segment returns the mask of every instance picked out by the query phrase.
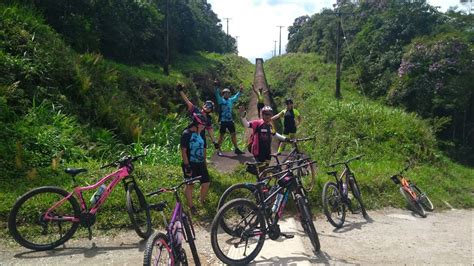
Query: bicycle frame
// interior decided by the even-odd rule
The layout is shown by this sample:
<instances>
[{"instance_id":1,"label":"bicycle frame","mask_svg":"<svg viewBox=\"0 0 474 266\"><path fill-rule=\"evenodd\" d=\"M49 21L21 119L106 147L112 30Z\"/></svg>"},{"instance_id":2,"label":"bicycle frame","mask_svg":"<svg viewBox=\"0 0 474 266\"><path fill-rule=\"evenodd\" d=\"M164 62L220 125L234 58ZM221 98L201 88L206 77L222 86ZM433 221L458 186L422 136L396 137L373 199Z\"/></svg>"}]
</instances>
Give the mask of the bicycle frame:
<instances>
[{"instance_id":1,"label":"bicycle frame","mask_svg":"<svg viewBox=\"0 0 474 266\"><path fill-rule=\"evenodd\" d=\"M415 192L411 189L411 185L410 181L403 176L400 176L400 184L403 188L404 190L408 192L415 201L418 201L418 198Z\"/></svg>"},{"instance_id":2,"label":"bicycle frame","mask_svg":"<svg viewBox=\"0 0 474 266\"><path fill-rule=\"evenodd\" d=\"M72 192L49 208L44 215L44 219L50 221L70 221L78 223L81 219L78 217L72 217L68 216L62 217L55 217L50 215L50 213L60 206L70 198L74 195L77 195L81 208L81 212L84 212L95 215L100 207L106 200L112 191L119 182L122 181L129 176L129 167L124 166L116 171L104 177L99 181L95 184L83 187L78 187L74 188ZM108 185L98 201L92 207L89 211L88 209L83 196L83 191L93 190L97 189L103 184L107 181L113 178L109 185Z\"/></svg>"}]
</instances>

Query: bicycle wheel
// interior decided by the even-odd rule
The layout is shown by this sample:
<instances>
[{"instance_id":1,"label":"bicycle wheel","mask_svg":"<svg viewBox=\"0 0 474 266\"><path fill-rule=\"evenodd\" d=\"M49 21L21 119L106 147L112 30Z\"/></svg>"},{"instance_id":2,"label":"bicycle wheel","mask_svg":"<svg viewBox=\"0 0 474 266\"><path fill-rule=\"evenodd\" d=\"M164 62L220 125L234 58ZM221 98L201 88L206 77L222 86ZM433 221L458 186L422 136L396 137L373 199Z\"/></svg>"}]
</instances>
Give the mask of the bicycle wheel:
<instances>
[{"instance_id":1,"label":"bicycle wheel","mask_svg":"<svg viewBox=\"0 0 474 266\"><path fill-rule=\"evenodd\" d=\"M248 264L256 257L262 248L265 240L265 222L264 217L255 203L246 199L235 199L225 204L218 212L214 218L211 227L211 242L213 250L216 255L223 263L231 265ZM231 228L233 229L234 233L230 235L223 231L220 225L225 218L227 225L232 224Z\"/></svg>"},{"instance_id":2,"label":"bicycle wheel","mask_svg":"<svg viewBox=\"0 0 474 266\"><path fill-rule=\"evenodd\" d=\"M9 215L8 222L8 228L10 233L16 242L26 248L38 251L50 250L64 243L72 237L76 231L79 225L79 219L81 211L76 199L72 196L65 200L69 193L61 188L55 187L39 187L28 192L20 197L14 205ZM47 210L63 199L65 201L50 212L50 217L56 220L47 220L44 216ZM77 221L63 219L63 217L75 217Z\"/></svg>"},{"instance_id":3,"label":"bicycle wheel","mask_svg":"<svg viewBox=\"0 0 474 266\"><path fill-rule=\"evenodd\" d=\"M136 184L133 182L128 184L127 188L126 199L126 205L128 214L130 218L132 224L137 234L141 237L145 239L150 236L151 232L152 232L151 225L150 211L149 211L147 202L143 194Z\"/></svg>"},{"instance_id":4,"label":"bicycle wheel","mask_svg":"<svg viewBox=\"0 0 474 266\"><path fill-rule=\"evenodd\" d=\"M303 188L308 192L312 191L316 182L316 168L314 164L309 164L309 165L303 168L298 169L296 174L300 177L301 177ZM307 159L299 163L299 165L307 164L307 163L311 162L311 158L305 154L302 154L296 158L299 159Z\"/></svg>"},{"instance_id":5,"label":"bicycle wheel","mask_svg":"<svg viewBox=\"0 0 474 266\"><path fill-rule=\"evenodd\" d=\"M409 205L412 210L413 211L423 217L426 217L426 215L425 211L419 202L414 198L413 197L409 190L411 190L411 188L404 187L400 187L400 191L402 195L405 199Z\"/></svg>"},{"instance_id":6,"label":"bicycle wheel","mask_svg":"<svg viewBox=\"0 0 474 266\"><path fill-rule=\"evenodd\" d=\"M338 188L336 184L332 182L326 182L323 189L322 195L323 209L326 216L328 220L334 227L339 228L343 226L345 219L345 205L342 200L342 197Z\"/></svg>"},{"instance_id":7,"label":"bicycle wheel","mask_svg":"<svg viewBox=\"0 0 474 266\"><path fill-rule=\"evenodd\" d=\"M351 177L349 179L349 185L351 189L353 195L356 199L359 205L359 206L364 218L366 219L368 218L368 214L367 213L363 202L361 193L359 187L355 178Z\"/></svg>"},{"instance_id":8,"label":"bicycle wheel","mask_svg":"<svg viewBox=\"0 0 474 266\"><path fill-rule=\"evenodd\" d=\"M254 184L244 183L239 184L235 184L231 186L224 192L219 201L218 206L218 210L228 202L234 199L243 198L247 199L253 202L256 202L255 194L257 189ZM230 227L232 226L226 224L226 220L221 220L221 227L227 234L232 235L233 231Z\"/></svg>"},{"instance_id":9,"label":"bicycle wheel","mask_svg":"<svg viewBox=\"0 0 474 266\"><path fill-rule=\"evenodd\" d=\"M155 233L149 237L145 248L143 266L155 265L175 265L175 259L169 243L168 239L166 235L162 233Z\"/></svg>"},{"instance_id":10,"label":"bicycle wheel","mask_svg":"<svg viewBox=\"0 0 474 266\"><path fill-rule=\"evenodd\" d=\"M315 251L315 252L319 252L320 250L320 244L318 235L313 222L312 215L309 204L307 200L304 196L298 194L296 197L297 197L297 202L301 217L300 219L301 221L302 226L305 232L308 236L309 237Z\"/></svg>"},{"instance_id":11,"label":"bicycle wheel","mask_svg":"<svg viewBox=\"0 0 474 266\"><path fill-rule=\"evenodd\" d=\"M192 230L190 226L191 222L189 218L189 216L187 216L182 220L184 229L186 234L186 238L190 247L191 251L194 261L195 265L199 266L200 264L201 266L200 260L196 247L194 240L195 234L194 235L194 230Z\"/></svg>"},{"instance_id":12,"label":"bicycle wheel","mask_svg":"<svg viewBox=\"0 0 474 266\"><path fill-rule=\"evenodd\" d=\"M419 202L423 207L426 211L430 211L431 213L434 209L434 206L431 201L426 194L419 189L416 185L413 185L412 187L414 192L417 194L419 201Z\"/></svg>"}]
</instances>

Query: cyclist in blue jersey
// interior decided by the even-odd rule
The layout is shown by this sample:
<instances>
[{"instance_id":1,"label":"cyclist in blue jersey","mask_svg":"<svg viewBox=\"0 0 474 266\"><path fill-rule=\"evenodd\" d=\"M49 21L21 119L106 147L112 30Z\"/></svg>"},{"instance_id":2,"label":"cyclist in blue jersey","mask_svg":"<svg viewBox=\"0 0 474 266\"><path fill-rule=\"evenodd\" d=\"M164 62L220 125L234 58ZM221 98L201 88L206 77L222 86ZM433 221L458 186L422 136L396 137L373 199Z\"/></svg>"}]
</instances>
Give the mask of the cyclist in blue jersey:
<instances>
[{"instance_id":1,"label":"cyclist in blue jersey","mask_svg":"<svg viewBox=\"0 0 474 266\"><path fill-rule=\"evenodd\" d=\"M185 102L186 103L191 120L192 120L192 115L196 113L202 113L206 118L207 119L205 131L204 129L201 134L204 139L205 139L205 132L207 131L210 138L216 149L219 149L218 143L216 141L214 137L214 131L212 125L212 118L210 114L214 109L214 102L210 101L211 100L206 100L202 107L200 109L189 100L187 96L184 92L184 86L180 83L178 83L176 88L181 96Z\"/></svg>"},{"instance_id":2,"label":"cyclist in blue jersey","mask_svg":"<svg viewBox=\"0 0 474 266\"><path fill-rule=\"evenodd\" d=\"M235 95L231 97L231 93L228 88L224 88L221 95L219 86L219 82L216 80L214 81L215 87L215 92L217 103L220 107L219 116L219 122L220 126L219 133L218 146L221 147L223 140L224 135L228 130L231 135L231 140L234 146L234 152L237 154L245 154L238 147L236 135L235 126L233 119L233 115L232 111L233 105L238 99L243 91L243 84L240 85L240 90ZM217 155L222 156L220 149Z\"/></svg>"},{"instance_id":3,"label":"cyclist in blue jersey","mask_svg":"<svg viewBox=\"0 0 474 266\"><path fill-rule=\"evenodd\" d=\"M201 183L200 194L200 200L202 206L207 195L210 183L210 179L206 162L206 142L204 138L202 138L201 132L205 129L207 121L205 116L201 113L194 113L192 116L192 122L183 132L181 136L180 145L182 160L182 168L185 179L201 176L200 183ZM188 207L189 207L193 215L197 215L197 210L193 203L192 196L194 184L186 185L184 191Z\"/></svg>"}]
</instances>

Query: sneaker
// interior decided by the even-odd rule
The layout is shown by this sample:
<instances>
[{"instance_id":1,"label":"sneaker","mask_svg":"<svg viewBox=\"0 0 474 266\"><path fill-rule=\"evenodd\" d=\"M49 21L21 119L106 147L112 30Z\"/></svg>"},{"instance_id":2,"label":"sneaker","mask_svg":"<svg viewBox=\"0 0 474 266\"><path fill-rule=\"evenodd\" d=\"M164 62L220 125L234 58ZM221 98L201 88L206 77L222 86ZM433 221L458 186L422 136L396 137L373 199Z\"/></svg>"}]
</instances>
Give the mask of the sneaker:
<instances>
[{"instance_id":1,"label":"sneaker","mask_svg":"<svg viewBox=\"0 0 474 266\"><path fill-rule=\"evenodd\" d=\"M244 154L244 152L237 148L236 147L234 151L235 153L235 154L239 155Z\"/></svg>"},{"instance_id":2,"label":"sneaker","mask_svg":"<svg viewBox=\"0 0 474 266\"><path fill-rule=\"evenodd\" d=\"M219 150L217 153L218 156L223 156L223 153Z\"/></svg>"},{"instance_id":3,"label":"sneaker","mask_svg":"<svg viewBox=\"0 0 474 266\"><path fill-rule=\"evenodd\" d=\"M193 206L189 209L191 210L191 214L193 215L197 215L198 213L198 211L196 207L194 206Z\"/></svg>"}]
</instances>

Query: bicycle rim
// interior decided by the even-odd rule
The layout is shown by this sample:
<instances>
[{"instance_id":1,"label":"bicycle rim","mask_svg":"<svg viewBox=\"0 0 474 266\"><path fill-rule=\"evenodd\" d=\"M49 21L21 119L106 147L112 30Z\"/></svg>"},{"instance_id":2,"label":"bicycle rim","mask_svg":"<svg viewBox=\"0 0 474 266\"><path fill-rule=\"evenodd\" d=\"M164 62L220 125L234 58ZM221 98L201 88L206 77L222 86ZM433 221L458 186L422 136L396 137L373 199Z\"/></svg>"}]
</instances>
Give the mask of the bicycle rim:
<instances>
[{"instance_id":1,"label":"bicycle rim","mask_svg":"<svg viewBox=\"0 0 474 266\"><path fill-rule=\"evenodd\" d=\"M411 190L411 188L401 187L400 186L400 191L402 195L405 199L409 206L412 211L418 214L423 217L426 217L426 215L425 211L419 202L415 199L413 197L409 191L408 190L412 191Z\"/></svg>"},{"instance_id":2,"label":"bicycle rim","mask_svg":"<svg viewBox=\"0 0 474 266\"><path fill-rule=\"evenodd\" d=\"M311 242L316 253L320 251L320 244L318 235L313 222L311 210L306 198L300 195L298 195L297 199L297 203L299 206L300 213L301 217L301 222L304 229L310 239Z\"/></svg>"},{"instance_id":3,"label":"bicycle rim","mask_svg":"<svg viewBox=\"0 0 474 266\"><path fill-rule=\"evenodd\" d=\"M334 227L339 228L343 226L345 219L345 205L342 201L341 195L338 189L336 184L332 182L327 182L324 186L322 195L323 209L326 216L328 220Z\"/></svg>"},{"instance_id":4,"label":"bicycle rim","mask_svg":"<svg viewBox=\"0 0 474 266\"><path fill-rule=\"evenodd\" d=\"M132 225L139 236L145 239L151 234L151 223L150 212L145 198L141 191L135 183L129 183L127 189L126 202L127 212L129 215Z\"/></svg>"},{"instance_id":5,"label":"bicycle rim","mask_svg":"<svg viewBox=\"0 0 474 266\"><path fill-rule=\"evenodd\" d=\"M217 257L225 264L247 264L253 260L258 254L263 246L265 239L265 234L262 229L265 227L265 222L262 214L254 203L245 199L237 199L227 203L222 207L214 218L211 228L211 241L212 247ZM231 224L234 232L231 236L222 230L220 224L224 218L227 224Z\"/></svg>"},{"instance_id":6,"label":"bicycle rim","mask_svg":"<svg viewBox=\"0 0 474 266\"><path fill-rule=\"evenodd\" d=\"M413 189L417 195L419 199L419 203L421 203L421 204L426 211L430 211L430 212L434 210L434 206L428 196L423 192L416 186L413 186Z\"/></svg>"},{"instance_id":7,"label":"bicycle rim","mask_svg":"<svg viewBox=\"0 0 474 266\"><path fill-rule=\"evenodd\" d=\"M52 249L62 244L72 237L79 225L79 222L65 221L51 221L45 218L46 211L69 194L62 189L54 187L42 187L33 190L23 195L15 204L10 213L8 224L9 230L12 236L20 245L33 250L47 250ZM78 218L80 214L80 208L75 198L71 196L70 198L50 212L50 217L58 219L62 217L74 217Z\"/></svg>"},{"instance_id":8,"label":"bicycle rim","mask_svg":"<svg viewBox=\"0 0 474 266\"><path fill-rule=\"evenodd\" d=\"M150 265L175 265L175 261L167 236L161 233L156 233L149 237L147 242L144 254L144 260L143 265L147 266Z\"/></svg>"}]
</instances>

